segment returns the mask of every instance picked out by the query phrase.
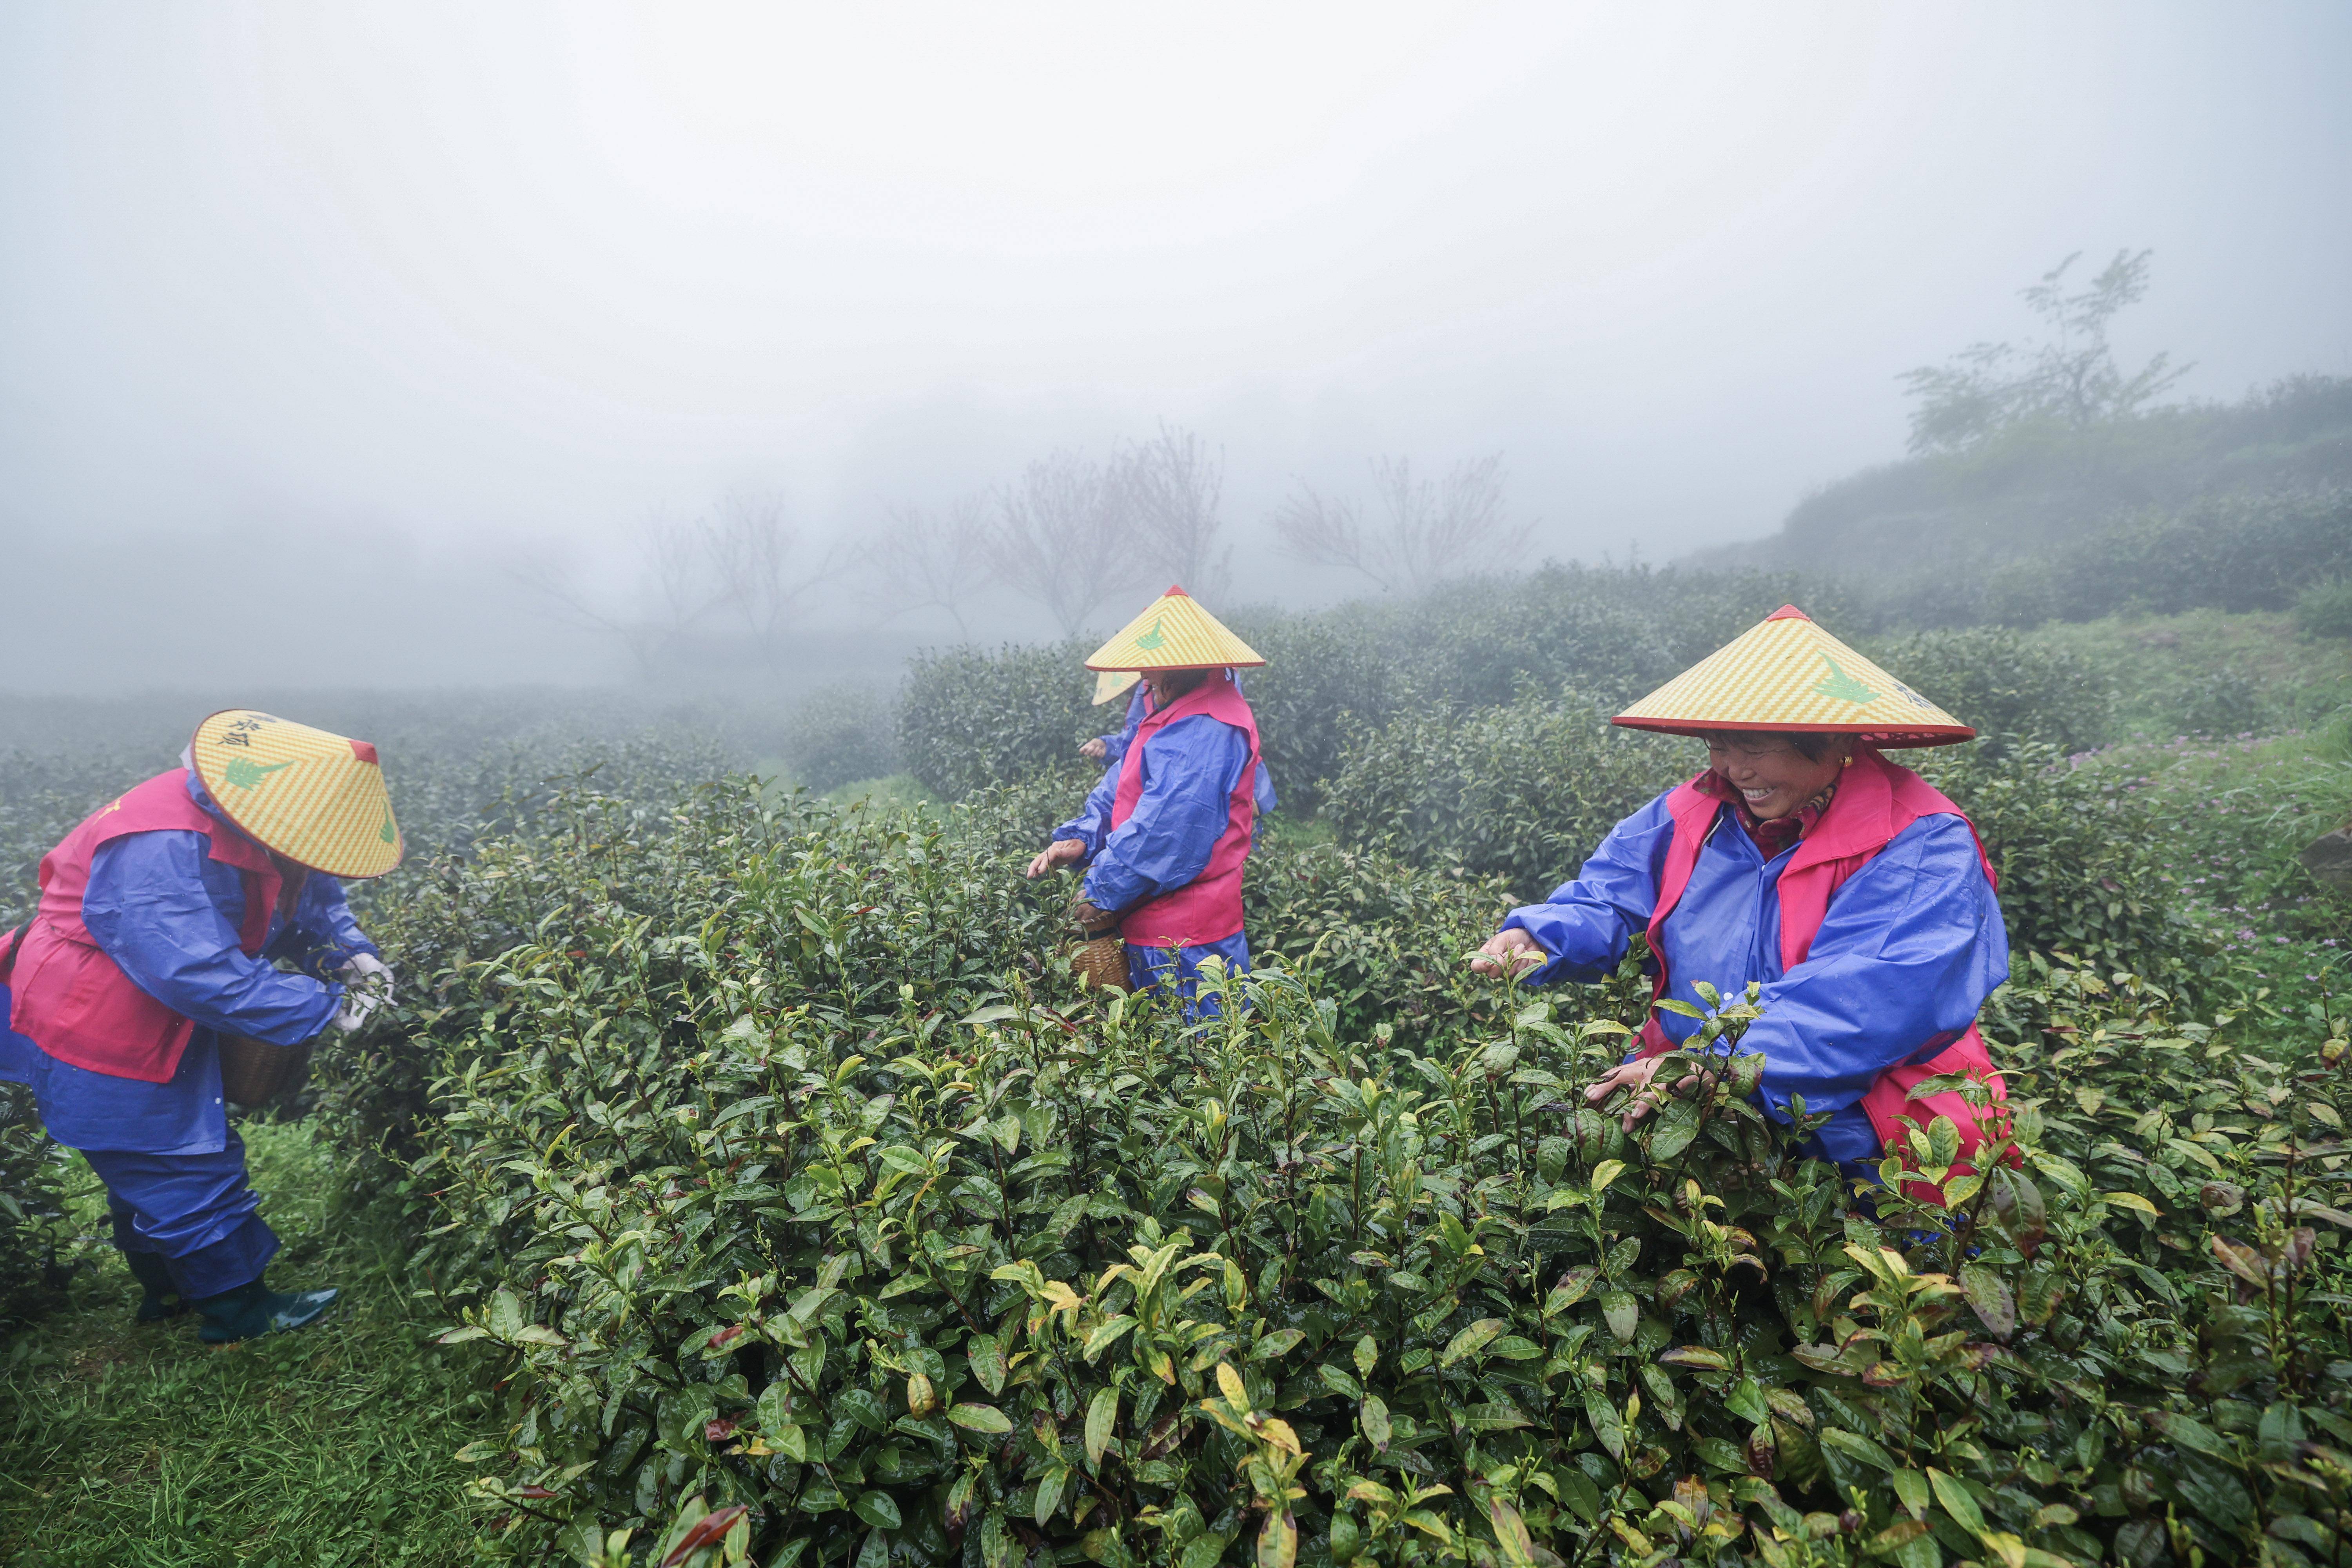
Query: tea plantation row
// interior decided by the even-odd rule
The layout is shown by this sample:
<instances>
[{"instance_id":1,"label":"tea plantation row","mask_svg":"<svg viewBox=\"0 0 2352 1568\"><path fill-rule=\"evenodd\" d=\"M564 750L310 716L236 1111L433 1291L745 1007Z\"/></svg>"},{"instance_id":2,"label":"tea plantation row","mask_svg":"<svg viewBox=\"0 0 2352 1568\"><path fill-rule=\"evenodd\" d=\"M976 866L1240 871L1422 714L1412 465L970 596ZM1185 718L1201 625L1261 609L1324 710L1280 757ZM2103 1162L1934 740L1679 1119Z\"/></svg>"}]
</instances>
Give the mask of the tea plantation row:
<instances>
[{"instance_id":1,"label":"tea plantation row","mask_svg":"<svg viewBox=\"0 0 2352 1568\"><path fill-rule=\"evenodd\" d=\"M422 1226L418 1279L512 1362L510 1436L476 1448L492 1549L529 1558L553 1542L581 1562L1142 1563L1990 1562L2331 1561L2347 1497L2342 1028L2218 1016L2112 966L2029 960L1988 1023L2019 1101L2020 1163L1967 1194L1953 1230L1895 1204L1868 1220L1727 1086L1632 1140L1580 1101L1640 1013L1632 981L1539 999L1468 981L1456 962L1501 904L1495 885L1330 846L1266 852L1251 894L1268 961L1223 1022L1193 1028L1158 1008L1083 996L1052 961L1052 896L1011 874L1056 788L977 798L941 822L713 790L661 819L586 795L402 901L388 930L433 982L431 1002L335 1064L323 1110L399 1149Z\"/></svg>"},{"instance_id":2,"label":"tea plantation row","mask_svg":"<svg viewBox=\"0 0 2352 1568\"><path fill-rule=\"evenodd\" d=\"M2018 1106L2016 1162L1956 1183L1953 1224L1890 1198L1866 1216L1726 1083L1631 1139L1580 1100L1642 1014L1635 976L1536 996L1469 977L1460 961L1510 901L1567 874L1612 817L1695 763L1686 746L1612 733L1599 720L1611 693L1720 638L1701 596L1681 633L1462 614L1467 653L1369 717L1385 622L1296 624L1295 658L1252 686L1332 761L1281 783L1322 780L1334 844L1277 823L1253 859L1247 898L1258 968L1213 1025L1081 992L1055 959L1060 888L1016 873L1086 781L1055 767L1081 725L1066 661L962 655L956 681L910 686L908 712L992 746L1010 693L1045 692L1019 777L941 811L843 807L714 782L718 758L639 747L574 788L509 788L554 766L423 768L400 806L430 852L373 890L367 918L408 977L399 1012L320 1058L305 1106L355 1158L353 1181L409 1208L415 1281L456 1328L506 1358L504 1437L470 1447L489 1556L598 1563L1112 1564L1758 1563L2338 1562L2352 1475L2343 1119L2352 1066L2332 1000L2333 906L2289 888L2275 812L2235 816L2055 752L2078 682L2031 644L1943 645L2019 716L1999 742L1936 763L1992 844L2020 959L1985 1023ZM0 1279L33 1310L44 1258L74 1255L46 1152L11 1100L0 1132ZM7 795L7 853L28 861L86 806L95 776ZM1333 697L1276 685L1282 668L1328 670Z\"/></svg>"}]
</instances>

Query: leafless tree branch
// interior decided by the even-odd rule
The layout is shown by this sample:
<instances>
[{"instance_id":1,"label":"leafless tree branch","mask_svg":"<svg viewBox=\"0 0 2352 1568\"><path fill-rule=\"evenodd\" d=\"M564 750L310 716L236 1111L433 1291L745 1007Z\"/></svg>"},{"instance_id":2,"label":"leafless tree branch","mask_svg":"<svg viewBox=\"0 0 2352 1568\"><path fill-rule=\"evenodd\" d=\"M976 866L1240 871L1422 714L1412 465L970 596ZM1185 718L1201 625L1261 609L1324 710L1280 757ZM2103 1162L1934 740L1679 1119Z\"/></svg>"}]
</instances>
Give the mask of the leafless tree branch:
<instances>
[{"instance_id":1,"label":"leafless tree branch","mask_svg":"<svg viewBox=\"0 0 2352 1568\"><path fill-rule=\"evenodd\" d=\"M982 497L969 497L935 514L911 505L887 508L886 522L869 535L868 595L886 616L924 608L940 608L954 621L960 637L970 637L963 608L986 583L991 573L988 501Z\"/></svg>"},{"instance_id":2,"label":"leafless tree branch","mask_svg":"<svg viewBox=\"0 0 2352 1568\"><path fill-rule=\"evenodd\" d=\"M1195 433L1162 423L1154 439L1127 449L1115 463L1116 479L1129 493L1139 560L1156 575L1184 585L1194 595L1220 599L1230 581L1231 549L1218 550L1223 458Z\"/></svg>"},{"instance_id":3,"label":"leafless tree branch","mask_svg":"<svg viewBox=\"0 0 2352 1568\"><path fill-rule=\"evenodd\" d=\"M1440 481L1415 478L1408 458L1382 458L1371 462L1373 488L1383 518L1370 523L1353 498L1327 497L1303 482L1271 519L1280 548L1293 559L1354 571L1385 593L1469 571L1485 570L1514 561L1527 548L1535 523L1509 521L1500 453L1455 464Z\"/></svg>"},{"instance_id":4,"label":"leafless tree branch","mask_svg":"<svg viewBox=\"0 0 2352 1568\"><path fill-rule=\"evenodd\" d=\"M1135 528L1124 489L1111 470L1068 451L1031 463L1018 480L999 491L986 546L993 578L1013 591L1044 605L1066 637L1077 635L1106 598L1139 582Z\"/></svg>"}]
</instances>

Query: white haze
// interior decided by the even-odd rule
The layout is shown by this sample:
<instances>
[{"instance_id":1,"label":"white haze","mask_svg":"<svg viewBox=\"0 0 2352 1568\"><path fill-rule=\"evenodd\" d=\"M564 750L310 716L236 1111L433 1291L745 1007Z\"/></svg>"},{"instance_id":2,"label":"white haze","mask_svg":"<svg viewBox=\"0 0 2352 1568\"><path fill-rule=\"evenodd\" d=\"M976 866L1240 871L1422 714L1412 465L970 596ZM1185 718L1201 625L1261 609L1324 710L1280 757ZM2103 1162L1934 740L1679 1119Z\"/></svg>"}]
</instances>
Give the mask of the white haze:
<instances>
[{"instance_id":1,"label":"white haze","mask_svg":"<svg viewBox=\"0 0 2352 1568\"><path fill-rule=\"evenodd\" d=\"M1097 451L1174 420L1223 447L1239 600L1329 595L1265 547L1262 520L1297 478L1344 489L1381 452L1435 465L1500 448L1540 554L1663 558L1769 531L1807 487L1901 453L1899 371L2023 326L2013 293L2064 254L2153 247L2155 290L2121 325L2122 348L2198 360L2188 391L2219 398L2291 372L2352 372L2352 10L2325 4L1478 6L404 5L12 5L0 26L0 688L23 690L612 679L616 650L541 612L514 568L562 561L597 593L627 591L627 541L649 515L689 516L728 492L775 491L818 533L986 488L1055 446ZM811 626L856 648L865 609L839 594ZM914 616L885 636L933 638L945 623ZM1002 609L991 630L1045 632Z\"/></svg>"}]
</instances>

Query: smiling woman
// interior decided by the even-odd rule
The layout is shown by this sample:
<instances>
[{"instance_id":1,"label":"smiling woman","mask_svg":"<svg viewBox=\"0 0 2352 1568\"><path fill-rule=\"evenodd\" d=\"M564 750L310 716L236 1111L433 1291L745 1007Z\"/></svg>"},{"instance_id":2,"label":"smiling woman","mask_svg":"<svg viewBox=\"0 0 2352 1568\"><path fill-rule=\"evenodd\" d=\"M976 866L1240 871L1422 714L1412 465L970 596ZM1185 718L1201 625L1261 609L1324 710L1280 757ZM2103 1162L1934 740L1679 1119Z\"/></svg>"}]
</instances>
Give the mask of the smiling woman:
<instances>
[{"instance_id":1,"label":"smiling woman","mask_svg":"<svg viewBox=\"0 0 2352 1568\"><path fill-rule=\"evenodd\" d=\"M1514 910L1475 963L1486 972L1514 971L1537 983L1600 977L1617 966L1637 930L1648 938L1654 1003L1634 1055L1587 1091L1596 1104L1621 1095L1627 1130L1660 1103L1654 1079L1718 1000L1756 987L1764 1013L1740 1047L1767 1059L1756 1093L1760 1109L1782 1123L1829 1113L1813 1135L1815 1152L1858 1178L1914 1124L1948 1115L1969 1150L1991 1126L2005 1091L1975 1028L1976 1013L2008 974L2008 949L1989 860L1960 809L1910 771L1885 761L1880 747L1966 742L1975 733L1790 607L1787 606L1616 718L1617 724L1704 739L1709 768L1621 822L1572 880L1542 903ZM1954 1073L1978 1079L1987 1108L1955 1088L1912 1101L1911 1089L1927 1079Z\"/></svg>"}]
</instances>

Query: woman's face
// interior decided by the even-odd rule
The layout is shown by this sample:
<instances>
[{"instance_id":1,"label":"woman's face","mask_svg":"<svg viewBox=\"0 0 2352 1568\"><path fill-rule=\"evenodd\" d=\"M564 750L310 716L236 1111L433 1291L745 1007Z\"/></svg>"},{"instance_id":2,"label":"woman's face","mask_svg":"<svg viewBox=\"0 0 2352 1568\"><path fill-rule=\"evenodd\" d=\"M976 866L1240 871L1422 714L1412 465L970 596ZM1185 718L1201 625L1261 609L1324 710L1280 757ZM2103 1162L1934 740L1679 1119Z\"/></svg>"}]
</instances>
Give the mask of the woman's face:
<instances>
[{"instance_id":1,"label":"woman's face","mask_svg":"<svg viewBox=\"0 0 2352 1568\"><path fill-rule=\"evenodd\" d=\"M1166 706L1201 684L1206 679L1207 671L1195 668L1146 670L1142 674L1142 681L1151 695L1155 708Z\"/></svg>"},{"instance_id":2,"label":"woman's face","mask_svg":"<svg viewBox=\"0 0 2352 1568\"><path fill-rule=\"evenodd\" d=\"M1808 759L1784 738L1756 734L1739 734L1710 739L1707 742L1709 763L1715 772L1740 793L1750 810L1759 820L1774 820L1798 811L1835 779L1851 753L1851 739L1835 736L1817 759Z\"/></svg>"}]
</instances>

